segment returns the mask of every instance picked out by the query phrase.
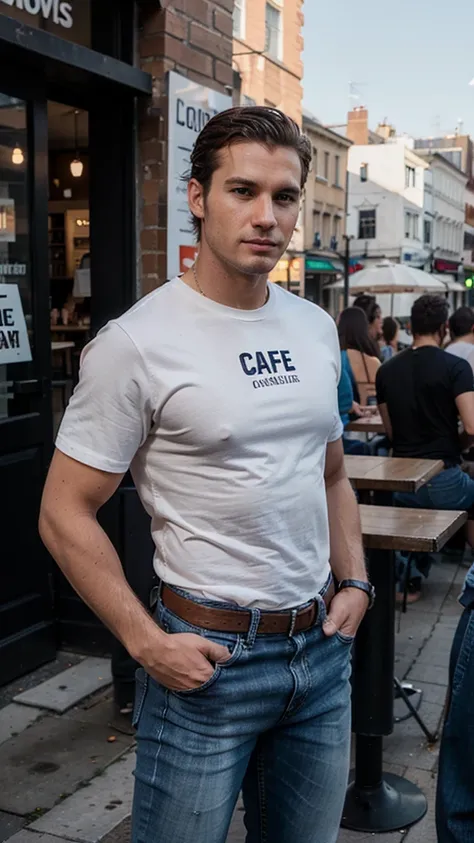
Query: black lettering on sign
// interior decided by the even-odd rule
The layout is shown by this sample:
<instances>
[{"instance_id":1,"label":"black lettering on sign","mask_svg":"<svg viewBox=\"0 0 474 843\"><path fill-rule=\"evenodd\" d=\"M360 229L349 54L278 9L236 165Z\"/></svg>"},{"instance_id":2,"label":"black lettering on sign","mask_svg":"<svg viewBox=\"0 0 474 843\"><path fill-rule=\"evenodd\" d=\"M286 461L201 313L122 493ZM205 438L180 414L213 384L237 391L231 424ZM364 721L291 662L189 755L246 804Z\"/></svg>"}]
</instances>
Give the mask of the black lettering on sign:
<instances>
[{"instance_id":1,"label":"black lettering on sign","mask_svg":"<svg viewBox=\"0 0 474 843\"><path fill-rule=\"evenodd\" d=\"M202 130L207 123L218 111L206 111L201 108L185 104L183 99L177 97L176 106L176 124L183 126L197 134Z\"/></svg>"},{"instance_id":2,"label":"black lettering on sign","mask_svg":"<svg viewBox=\"0 0 474 843\"><path fill-rule=\"evenodd\" d=\"M20 348L19 334L19 330L12 330L6 331L0 330L0 350L7 349L16 349Z\"/></svg>"},{"instance_id":3,"label":"black lettering on sign","mask_svg":"<svg viewBox=\"0 0 474 843\"><path fill-rule=\"evenodd\" d=\"M13 309L11 308L7 308L1 309L0 307L0 327L10 327L14 326Z\"/></svg>"}]
</instances>

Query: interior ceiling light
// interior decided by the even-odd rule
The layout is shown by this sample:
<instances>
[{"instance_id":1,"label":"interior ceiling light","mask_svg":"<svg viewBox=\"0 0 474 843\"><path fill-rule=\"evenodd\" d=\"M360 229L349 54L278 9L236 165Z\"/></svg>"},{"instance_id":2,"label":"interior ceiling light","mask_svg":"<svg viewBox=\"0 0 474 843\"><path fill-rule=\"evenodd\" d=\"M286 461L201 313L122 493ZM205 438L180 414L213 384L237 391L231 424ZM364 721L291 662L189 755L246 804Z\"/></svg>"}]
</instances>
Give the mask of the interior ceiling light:
<instances>
[{"instance_id":1,"label":"interior ceiling light","mask_svg":"<svg viewBox=\"0 0 474 843\"><path fill-rule=\"evenodd\" d=\"M12 153L12 163L16 165L20 165L24 163L24 155L22 150L19 146L15 146Z\"/></svg>"},{"instance_id":2,"label":"interior ceiling light","mask_svg":"<svg viewBox=\"0 0 474 843\"><path fill-rule=\"evenodd\" d=\"M79 111L75 109L74 114L74 129L75 151L76 149L75 157L70 164L70 169L72 176L79 179L82 175L84 167L83 163L80 158L78 150L78 119Z\"/></svg>"}]
</instances>

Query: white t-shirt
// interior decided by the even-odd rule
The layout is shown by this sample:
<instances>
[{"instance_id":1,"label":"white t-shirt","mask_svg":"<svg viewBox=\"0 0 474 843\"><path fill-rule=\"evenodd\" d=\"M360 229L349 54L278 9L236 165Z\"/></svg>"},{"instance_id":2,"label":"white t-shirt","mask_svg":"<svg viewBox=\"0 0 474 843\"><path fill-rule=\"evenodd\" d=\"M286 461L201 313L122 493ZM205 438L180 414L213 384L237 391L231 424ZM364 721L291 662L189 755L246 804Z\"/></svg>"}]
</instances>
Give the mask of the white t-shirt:
<instances>
[{"instance_id":1,"label":"white t-shirt","mask_svg":"<svg viewBox=\"0 0 474 843\"><path fill-rule=\"evenodd\" d=\"M139 496L152 519L152 533L156 549L153 565L160 579L207 599L234 601L243 606L277 609L292 607L314 597L329 575L329 536L324 474L326 445L343 434L336 401L341 355L334 321L322 309L270 283L268 303L253 311L227 307L198 294L177 277L144 298L117 320L111 321L83 351L80 378L57 436L57 448L79 462L108 472L123 473L130 467Z\"/></svg>"},{"instance_id":2,"label":"white t-shirt","mask_svg":"<svg viewBox=\"0 0 474 843\"><path fill-rule=\"evenodd\" d=\"M446 349L446 351L467 361L470 365L474 372L474 344L461 340L451 343Z\"/></svg>"}]
</instances>

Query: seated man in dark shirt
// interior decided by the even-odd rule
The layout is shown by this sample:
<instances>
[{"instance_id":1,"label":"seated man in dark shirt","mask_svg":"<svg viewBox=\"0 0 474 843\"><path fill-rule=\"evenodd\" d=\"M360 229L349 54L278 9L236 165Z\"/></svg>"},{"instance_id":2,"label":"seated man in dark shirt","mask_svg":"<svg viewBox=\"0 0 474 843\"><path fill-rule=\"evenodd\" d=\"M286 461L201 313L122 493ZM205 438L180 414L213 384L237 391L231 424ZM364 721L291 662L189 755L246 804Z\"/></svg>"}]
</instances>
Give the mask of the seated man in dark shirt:
<instances>
[{"instance_id":1,"label":"seated man in dark shirt","mask_svg":"<svg viewBox=\"0 0 474 843\"><path fill-rule=\"evenodd\" d=\"M434 509L467 510L474 519L474 481L461 468L461 443L458 431L458 421L460 416L466 435L474 436L474 390L472 370L467 362L443 351L441 347L447 331L448 307L446 298L424 294L414 303L411 314L411 324L414 340L412 346L389 360L378 370L376 378L377 400L386 431L393 446L393 456L443 459L445 470L414 494L396 494L395 499L399 505ZM410 603L419 598L421 589L421 571L416 569L410 588ZM474 547L474 521L468 520L468 542Z\"/></svg>"}]
</instances>

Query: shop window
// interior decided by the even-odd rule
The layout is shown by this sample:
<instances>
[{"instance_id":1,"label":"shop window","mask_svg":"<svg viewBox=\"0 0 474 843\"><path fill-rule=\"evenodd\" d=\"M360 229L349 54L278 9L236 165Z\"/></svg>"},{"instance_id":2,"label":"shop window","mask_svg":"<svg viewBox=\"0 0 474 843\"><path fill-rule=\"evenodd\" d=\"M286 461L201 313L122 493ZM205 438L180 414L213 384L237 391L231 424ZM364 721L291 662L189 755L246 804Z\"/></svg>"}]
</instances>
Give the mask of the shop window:
<instances>
[{"instance_id":1,"label":"shop window","mask_svg":"<svg viewBox=\"0 0 474 843\"><path fill-rule=\"evenodd\" d=\"M0 94L0 296L0 349L0 420L14 417L26 413L25 397L14 393L12 387L14 380L32 377L29 362L34 351L34 329L32 313L32 285L30 255L29 215L27 181L28 150L26 104L20 100Z\"/></svg>"}]
</instances>

